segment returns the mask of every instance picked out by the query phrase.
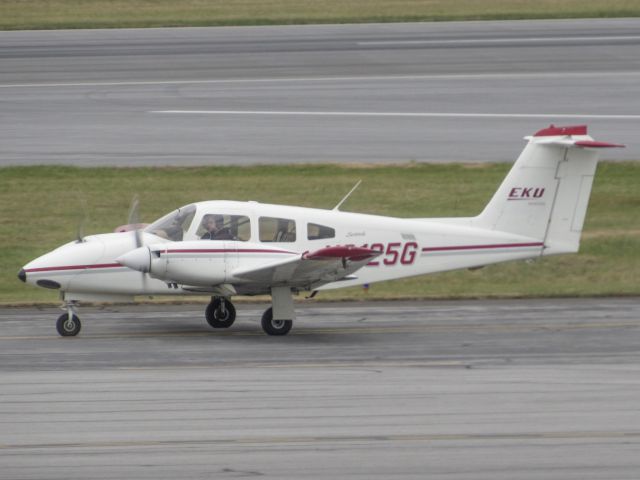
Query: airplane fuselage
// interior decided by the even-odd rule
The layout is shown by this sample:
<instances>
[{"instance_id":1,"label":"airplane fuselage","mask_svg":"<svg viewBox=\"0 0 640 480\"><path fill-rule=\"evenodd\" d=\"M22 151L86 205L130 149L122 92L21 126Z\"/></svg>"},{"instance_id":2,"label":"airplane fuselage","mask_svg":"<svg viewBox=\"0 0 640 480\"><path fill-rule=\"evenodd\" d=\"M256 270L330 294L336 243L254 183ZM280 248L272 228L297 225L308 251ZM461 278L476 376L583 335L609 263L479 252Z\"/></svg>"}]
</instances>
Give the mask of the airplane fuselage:
<instances>
[{"instance_id":1,"label":"airplane fuselage","mask_svg":"<svg viewBox=\"0 0 640 480\"><path fill-rule=\"evenodd\" d=\"M504 261L538 257L544 246L541 240L466 226L464 221L453 224L451 219L405 219L354 213L248 202L209 201L193 204L194 212L190 223L182 232L179 241L164 238L148 227L143 233L144 244L160 252L160 257L153 260L160 263L146 280L140 273L118 263L116 259L135 248L132 232L92 235L79 242L69 243L29 263L24 269L28 283L61 289L67 298L87 299L94 295L99 299L112 296L196 294L208 293L207 288L222 284L233 286L238 294L268 293L268 288L234 276L235 271L291 257L297 257L324 247L352 245L382 252L380 256L370 261L352 277L335 281L319 281L298 285L300 290L319 290L364 284L461 268L471 268ZM247 222L241 228L242 238L200 239L202 220L206 215L222 215ZM287 227L284 238L278 238L275 229L278 223Z\"/></svg>"}]
</instances>

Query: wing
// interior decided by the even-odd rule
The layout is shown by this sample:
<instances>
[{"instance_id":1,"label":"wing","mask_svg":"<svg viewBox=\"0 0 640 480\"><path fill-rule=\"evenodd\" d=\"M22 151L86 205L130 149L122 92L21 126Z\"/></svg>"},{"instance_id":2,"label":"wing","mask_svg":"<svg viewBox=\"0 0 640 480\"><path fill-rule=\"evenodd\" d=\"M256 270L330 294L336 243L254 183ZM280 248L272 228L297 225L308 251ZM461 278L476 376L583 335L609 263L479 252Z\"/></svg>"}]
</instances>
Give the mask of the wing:
<instances>
[{"instance_id":1,"label":"wing","mask_svg":"<svg viewBox=\"0 0 640 480\"><path fill-rule=\"evenodd\" d=\"M383 252L379 251L352 246L338 246L325 248L312 252L307 252L293 258L282 260L257 267L235 269L232 274L233 279L242 283L260 284L274 286L286 286L312 289L331 282L356 278L352 274Z\"/></svg>"}]
</instances>

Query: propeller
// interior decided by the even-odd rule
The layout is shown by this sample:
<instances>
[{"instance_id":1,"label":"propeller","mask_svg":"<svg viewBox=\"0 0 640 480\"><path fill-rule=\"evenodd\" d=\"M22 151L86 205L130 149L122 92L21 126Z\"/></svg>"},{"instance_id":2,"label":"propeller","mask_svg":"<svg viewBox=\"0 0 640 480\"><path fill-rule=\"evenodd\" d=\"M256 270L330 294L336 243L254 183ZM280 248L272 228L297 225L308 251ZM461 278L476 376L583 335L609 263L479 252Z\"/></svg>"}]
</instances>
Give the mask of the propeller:
<instances>
[{"instance_id":1,"label":"propeller","mask_svg":"<svg viewBox=\"0 0 640 480\"><path fill-rule=\"evenodd\" d=\"M134 237L135 249L116 260L118 261L125 256L131 256L131 253L139 251L140 247L145 247L142 230L142 224L140 224L139 208L140 202L137 193L132 199L128 216L128 226ZM142 284L143 290L147 291L148 279L148 268L146 269L134 268L137 270L141 271L142 277ZM122 264L129 266L124 263Z\"/></svg>"},{"instance_id":2,"label":"propeller","mask_svg":"<svg viewBox=\"0 0 640 480\"><path fill-rule=\"evenodd\" d=\"M143 246L143 241L140 227L139 216L139 198L136 193L132 199L129 211L128 220L128 224L134 227L132 230L134 232L135 242L136 248Z\"/></svg>"}]
</instances>

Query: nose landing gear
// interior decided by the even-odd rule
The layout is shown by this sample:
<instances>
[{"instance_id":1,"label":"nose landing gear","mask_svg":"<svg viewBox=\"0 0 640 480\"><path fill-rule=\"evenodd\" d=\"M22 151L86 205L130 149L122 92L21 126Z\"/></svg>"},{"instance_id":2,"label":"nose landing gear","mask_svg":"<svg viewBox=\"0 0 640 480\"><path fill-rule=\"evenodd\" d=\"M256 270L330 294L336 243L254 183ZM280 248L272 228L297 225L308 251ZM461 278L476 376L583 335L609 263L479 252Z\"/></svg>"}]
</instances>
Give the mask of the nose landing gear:
<instances>
[{"instance_id":1,"label":"nose landing gear","mask_svg":"<svg viewBox=\"0 0 640 480\"><path fill-rule=\"evenodd\" d=\"M56 328L60 336L75 336L81 331L81 323L79 318L76 313L76 305L73 303L65 303L62 307L62 309L68 311L58 317L56 324Z\"/></svg>"},{"instance_id":2,"label":"nose landing gear","mask_svg":"<svg viewBox=\"0 0 640 480\"><path fill-rule=\"evenodd\" d=\"M205 316L209 325L214 328L229 328L234 323L236 316L235 306L225 297L212 297L212 299L205 311Z\"/></svg>"}]
</instances>

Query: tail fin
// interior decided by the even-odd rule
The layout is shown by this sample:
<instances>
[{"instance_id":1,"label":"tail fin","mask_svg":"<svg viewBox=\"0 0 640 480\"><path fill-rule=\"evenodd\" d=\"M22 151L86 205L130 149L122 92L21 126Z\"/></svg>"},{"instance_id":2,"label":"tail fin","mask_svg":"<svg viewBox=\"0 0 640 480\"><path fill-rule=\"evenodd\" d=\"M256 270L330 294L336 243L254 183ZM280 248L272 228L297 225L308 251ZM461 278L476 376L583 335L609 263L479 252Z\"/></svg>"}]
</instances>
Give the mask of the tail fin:
<instances>
[{"instance_id":1,"label":"tail fin","mask_svg":"<svg viewBox=\"0 0 640 480\"><path fill-rule=\"evenodd\" d=\"M595 141L587 134L587 126L551 127L538 131L533 137L527 137L528 143L503 182L482 213L472 221L474 226L521 235L543 241L545 245L543 255L577 252L598 158L597 149L624 146Z\"/></svg>"}]
</instances>

